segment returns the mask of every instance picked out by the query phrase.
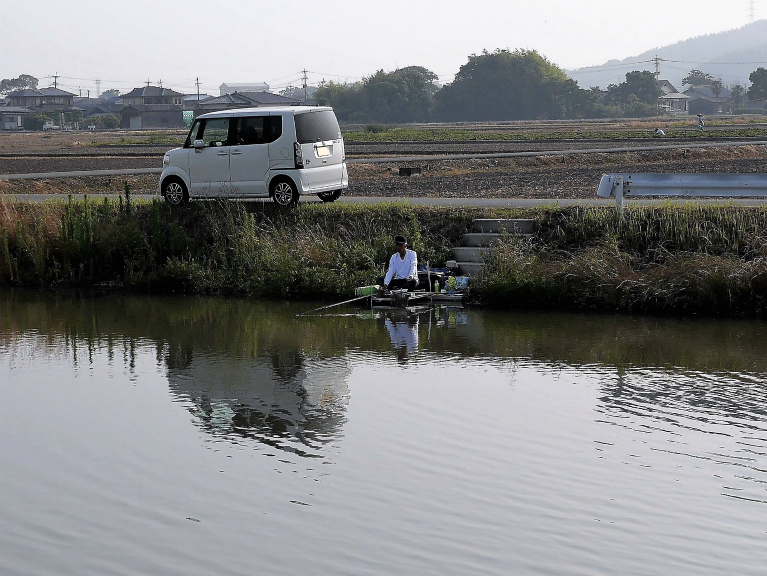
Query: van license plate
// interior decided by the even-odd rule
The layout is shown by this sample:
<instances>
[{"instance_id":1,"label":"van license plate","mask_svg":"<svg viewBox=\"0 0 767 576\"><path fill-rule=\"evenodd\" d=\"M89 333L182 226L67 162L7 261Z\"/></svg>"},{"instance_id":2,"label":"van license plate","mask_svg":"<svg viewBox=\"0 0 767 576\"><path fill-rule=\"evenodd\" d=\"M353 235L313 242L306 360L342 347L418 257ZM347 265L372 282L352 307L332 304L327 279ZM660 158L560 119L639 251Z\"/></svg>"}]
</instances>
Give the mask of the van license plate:
<instances>
[{"instance_id":1,"label":"van license plate","mask_svg":"<svg viewBox=\"0 0 767 576\"><path fill-rule=\"evenodd\" d=\"M330 151L328 147L326 146L318 146L317 148L316 146L316 151L317 157L321 158L330 156Z\"/></svg>"}]
</instances>

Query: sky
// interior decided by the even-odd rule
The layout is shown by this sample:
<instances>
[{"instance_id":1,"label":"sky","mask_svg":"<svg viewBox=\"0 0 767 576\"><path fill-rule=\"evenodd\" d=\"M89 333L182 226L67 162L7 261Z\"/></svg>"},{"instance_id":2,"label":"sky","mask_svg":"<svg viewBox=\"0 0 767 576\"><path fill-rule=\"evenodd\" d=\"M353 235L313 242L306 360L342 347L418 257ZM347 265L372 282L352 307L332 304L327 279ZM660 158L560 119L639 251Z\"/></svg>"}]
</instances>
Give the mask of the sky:
<instances>
[{"instance_id":1,"label":"sky","mask_svg":"<svg viewBox=\"0 0 767 576\"><path fill-rule=\"evenodd\" d=\"M305 69L309 85L325 81L353 82L375 73L413 65L425 67L437 74L441 83L449 83L470 55L498 49L533 49L563 70L603 64L612 59L622 59L694 37L734 29L749 23L752 6L755 19L767 18L767 0L491 0L327 0L323 2L259 0L131 0L127 2L107 2L91 0L43 1L43 5L35 2L15 3L12 10L4 11L0 48L0 78L15 78L24 73L40 79L39 87L53 85L55 75L58 87L82 96L115 88L123 93L148 82L186 93L204 93L218 96L220 84L266 82L274 93L287 86L301 86Z\"/></svg>"}]
</instances>

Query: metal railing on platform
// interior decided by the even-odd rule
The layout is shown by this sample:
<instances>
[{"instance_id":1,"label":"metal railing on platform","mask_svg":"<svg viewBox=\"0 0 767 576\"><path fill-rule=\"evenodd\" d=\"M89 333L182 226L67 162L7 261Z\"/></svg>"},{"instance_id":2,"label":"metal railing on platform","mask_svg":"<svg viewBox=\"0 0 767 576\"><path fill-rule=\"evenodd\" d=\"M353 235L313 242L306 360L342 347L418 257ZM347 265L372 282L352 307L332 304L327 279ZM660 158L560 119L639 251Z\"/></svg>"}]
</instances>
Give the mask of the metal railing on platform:
<instances>
[{"instance_id":1,"label":"metal railing on platform","mask_svg":"<svg viewBox=\"0 0 767 576\"><path fill-rule=\"evenodd\" d=\"M709 197L742 198L767 198L767 173L646 173L632 174L625 173L621 174L603 174L596 195L606 198L615 197L617 210L623 210L623 198L656 196L663 197L688 197L692 198Z\"/></svg>"}]
</instances>

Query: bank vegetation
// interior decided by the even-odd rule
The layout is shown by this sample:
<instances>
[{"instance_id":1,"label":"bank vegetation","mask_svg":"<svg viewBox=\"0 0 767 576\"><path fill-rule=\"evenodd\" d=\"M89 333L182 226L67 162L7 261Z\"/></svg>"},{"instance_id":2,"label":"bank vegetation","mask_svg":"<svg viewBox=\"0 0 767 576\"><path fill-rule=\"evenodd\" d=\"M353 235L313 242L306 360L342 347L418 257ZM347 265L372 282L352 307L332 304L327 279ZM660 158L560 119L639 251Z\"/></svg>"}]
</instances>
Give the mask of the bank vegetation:
<instances>
[{"instance_id":1,"label":"bank vegetation","mask_svg":"<svg viewBox=\"0 0 767 576\"><path fill-rule=\"evenodd\" d=\"M530 237L503 236L489 253L484 274L472 281L470 299L475 303L496 307L688 315L692 314L767 318L767 207L695 206L628 207L621 216L614 208L549 206L514 210L479 208L416 206L395 202L371 206L307 203L283 212L270 203L200 202L176 209L158 201L135 203L128 190L118 201L85 197L37 204L0 199L0 285L83 290L92 293L115 290L171 294L215 294L267 298L339 300L353 295L355 287L372 283L382 273L392 251L393 235L406 234L422 265L442 266L477 218L526 217L536 220L536 233Z\"/></svg>"}]
</instances>

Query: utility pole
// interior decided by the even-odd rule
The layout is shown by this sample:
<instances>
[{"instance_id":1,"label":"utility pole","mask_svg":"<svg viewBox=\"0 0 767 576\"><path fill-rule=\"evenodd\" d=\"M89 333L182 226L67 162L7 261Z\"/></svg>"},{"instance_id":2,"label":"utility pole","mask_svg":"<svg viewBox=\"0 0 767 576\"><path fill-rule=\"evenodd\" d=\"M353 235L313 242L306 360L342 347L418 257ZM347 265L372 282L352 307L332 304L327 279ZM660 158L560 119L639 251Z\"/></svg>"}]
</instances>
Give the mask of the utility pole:
<instances>
[{"instance_id":1,"label":"utility pole","mask_svg":"<svg viewBox=\"0 0 767 576\"><path fill-rule=\"evenodd\" d=\"M651 59L651 61L655 63L655 71L654 75L657 82L660 76L660 62L664 62L668 60L660 58L656 55L655 58Z\"/></svg>"},{"instance_id":2,"label":"utility pole","mask_svg":"<svg viewBox=\"0 0 767 576\"><path fill-rule=\"evenodd\" d=\"M97 99L100 98L100 93L101 95L100 88L101 80L100 78L96 78L95 80L97 96Z\"/></svg>"},{"instance_id":3,"label":"utility pole","mask_svg":"<svg viewBox=\"0 0 767 576\"><path fill-rule=\"evenodd\" d=\"M200 86L199 77L197 77L195 82L197 90L197 101L199 105L200 97Z\"/></svg>"},{"instance_id":4,"label":"utility pole","mask_svg":"<svg viewBox=\"0 0 767 576\"><path fill-rule=\"evenodd\" d=\"M302 77L303 81L304 97L304 102L306 102L307 98L307 79L308 81L307 72L304 68Z\"/></svg>"},{"instance_id":5,"label":"utility pole","mask_svg":"<svg viewBox=\"0 0 767 576\"><path fill-rule=\"evenodd\" d=\"M56 74L51 77L54 79L54 88L57 88L57 80L59 76L60 75Z\"/></svg>"}]
</instances>

